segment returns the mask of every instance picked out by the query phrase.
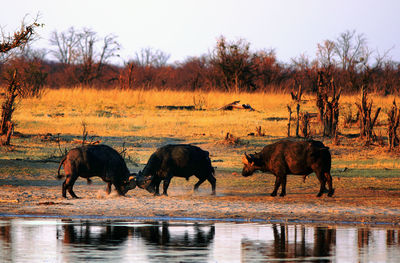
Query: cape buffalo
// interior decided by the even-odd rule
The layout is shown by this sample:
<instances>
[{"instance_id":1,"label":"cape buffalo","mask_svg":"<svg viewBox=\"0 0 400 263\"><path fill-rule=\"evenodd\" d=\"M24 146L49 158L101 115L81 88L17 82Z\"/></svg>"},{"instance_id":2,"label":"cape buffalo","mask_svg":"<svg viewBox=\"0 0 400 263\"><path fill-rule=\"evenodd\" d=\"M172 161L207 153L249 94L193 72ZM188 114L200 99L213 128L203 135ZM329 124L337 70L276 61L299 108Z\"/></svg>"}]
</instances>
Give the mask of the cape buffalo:
<instances>
[{"instance_id":1,"label":"cape buffalo","mask_svg":"<svg viewBox=\"0 0 400 263\"><path fill-rule=\"evenodd\" d=\"M179 144L177 145L167 145L160 148L152 154L142 172L139 172L137 179L137 183L139 187L147 189L151 193L159 196L159 186L162 180L164 181L163 186L163 194L167 196L167 190L172 177L183 177L187 179L194 174L199 180L194 186L194 190L197 190L200 185L206 180L208 180L212 187L212 194L215 195L216 181L214 175L215 171L211 164L209 153L196 146L185 144Z\"/></svg>"},{"instance_id":2,"label":"cape buffalo","mask_svg":"<svg viewBox=\"0 0 400 263\"><path fill-rule=\"evenodd\" d=\"M110 194L112 184L114 185L119 195L125 195L128 190L136 188L136 183L134 174L130 174L125 162L121 155L114 149L106 145L89 145L71 149L61 161L58 168L58 174L57 178L61 180L60 169L63 164L66 178L62 186L62 196L66 199L66 189L73 198L78 198L73 190L73 186L78 177L87 178L89 183L89 178L95 176L101 177L107 184L107 193Z\"/></svg>"},{"instance_id":3,"label":"cape buffalo","mask_svg":"<svg viewBox=\"0 0 400 263\"><path fill-rule=\"evenodd\" d=\"M243 166L242 175L246 177L252 175L257 170L265 172L270 172L276 176L274 189L270 196L276 196L279 186L282 185L281 196L286 196L286 186L287 174L303 175L306 176L314 171L320 183L320 190L317 196L320 197L326 189L325 185L327 181L329 187L328 196L332 196L334 192L332 185L332 178L330 173L331 165L331 155L328 148L322 142L313 140L307 141L300 141L282 140L264 147L262 151L258 153L248 155L245 153L242 158Z\"/></svg>"}]
</instances>

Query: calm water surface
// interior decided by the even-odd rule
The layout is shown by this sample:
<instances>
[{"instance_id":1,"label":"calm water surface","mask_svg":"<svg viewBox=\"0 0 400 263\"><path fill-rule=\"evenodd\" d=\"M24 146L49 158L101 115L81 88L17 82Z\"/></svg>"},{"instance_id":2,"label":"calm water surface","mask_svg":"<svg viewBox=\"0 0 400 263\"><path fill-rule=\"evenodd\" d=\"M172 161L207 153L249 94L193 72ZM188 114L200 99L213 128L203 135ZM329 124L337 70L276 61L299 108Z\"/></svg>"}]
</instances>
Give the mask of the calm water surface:
<instances>
[{"instance_id":1,"label":"calm water surface","mask_svg":"<svg viewBox=\"0 0 400 263\"><path fill-rule=\"evenodd\" d=\"M57 219L7 219L0 219L0 262L166 262L340 262L400 262L400 230L387 228L342 226L293 225L281 224L231 223L217 222L207 223L160 221L136 221Z\"/></svg>"}]
</instances>

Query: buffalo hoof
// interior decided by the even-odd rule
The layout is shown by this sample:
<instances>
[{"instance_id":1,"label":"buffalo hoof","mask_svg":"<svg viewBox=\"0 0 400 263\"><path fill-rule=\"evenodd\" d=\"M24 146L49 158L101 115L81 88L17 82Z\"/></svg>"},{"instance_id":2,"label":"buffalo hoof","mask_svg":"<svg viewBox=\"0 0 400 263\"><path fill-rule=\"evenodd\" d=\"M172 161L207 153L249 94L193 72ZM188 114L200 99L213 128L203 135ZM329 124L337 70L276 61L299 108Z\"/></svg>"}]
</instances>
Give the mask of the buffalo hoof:
<instances>
[{"instance_id":1,"label":"buffalo hoof","mask_svg":"<svg viewBox=\"0 0 400 263\"><path fill-rule=\"evenodd\" d=\"M332 197L334 193L334 188L332 191L328 193L328 197Z\"/></svg>"},{"instance_id":2,"label":"buffalo hoof","mask_svg":"<svg viewBox=\"0 0 400 263\"><path fill-rule=\"evenodd\" d=\"M284 197L286 194L287 193L282 193L281 192L280 197Z\"/></svg>"},{"instance_id":3,"label":"buffalo hoof","mask_svg":"<svg viewBox=\"0 0 400 263\"><path fill-rule=\"evenodd\" d=\"M317 195L317 197L321 197L323 193L321 192L320 191Z\"/></svg>"},{"instance_id":4,"label":"buffalo hoof","mask_svg":"<svg viewBox=\"0 0 400 263\"><path fill-rule=\"evenodd\" d=\"M272 195L271 196L275 197L275 196L278 194L274 192L270 194Z\"/></svg>"}]
</instances>

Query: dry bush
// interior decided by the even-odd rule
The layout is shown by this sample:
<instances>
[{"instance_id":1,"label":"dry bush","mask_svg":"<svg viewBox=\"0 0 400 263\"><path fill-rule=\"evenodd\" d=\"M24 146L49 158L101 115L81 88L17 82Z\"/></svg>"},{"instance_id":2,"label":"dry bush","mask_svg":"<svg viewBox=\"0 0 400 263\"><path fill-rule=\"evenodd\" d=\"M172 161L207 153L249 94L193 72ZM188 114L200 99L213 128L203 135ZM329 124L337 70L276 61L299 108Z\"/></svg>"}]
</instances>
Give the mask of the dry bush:
<instances>
[{"instance_id":1,"label":"dry bush","mask_svg":"<svg viewBox=\"0 0 400 263\"><path fill-rule=\"evenodd\" d=\"M392 107L388 113L388 137L389 151L393 150L393 149L399 145L399 139L397 135L397 131L400 123L400 110L397 106L395 101L394 99Z\"/></svg>"},{"instance_id":2,"label":"dry bush","mask_svg":"<svg viewBox=\"0 0 400 263\"><path fill-rule=\"evenodd\" d=\"M238 137L235 136L229 132L227 132L223 140L218 143L226 145L231 145L236 146L234 145L239 145L243 144L242 140Z\"/></svg>"},{"instance_id":3,"label":"dry bush","mask_svg":"<svg viewBox=\"0 0 400 263\"><path fill-rule=\"evenodd\" d=\"M341 112L343 113L343 126L346 127L351 127L359 121L359 111L356 112L356 114L353 113L351 104L347 104Z\"/></svg>"},{"instance_id":4,"label":"dry bush","mask_svg":"<svg viewBox=\"0 0 400 263\"><path fill-rule=\"evenodd\" d=\"M300 115L300 129L304 138L309 138L311 136L310 119L310 114L307 112L305 112Z\"/></svg>"}]
</instances>

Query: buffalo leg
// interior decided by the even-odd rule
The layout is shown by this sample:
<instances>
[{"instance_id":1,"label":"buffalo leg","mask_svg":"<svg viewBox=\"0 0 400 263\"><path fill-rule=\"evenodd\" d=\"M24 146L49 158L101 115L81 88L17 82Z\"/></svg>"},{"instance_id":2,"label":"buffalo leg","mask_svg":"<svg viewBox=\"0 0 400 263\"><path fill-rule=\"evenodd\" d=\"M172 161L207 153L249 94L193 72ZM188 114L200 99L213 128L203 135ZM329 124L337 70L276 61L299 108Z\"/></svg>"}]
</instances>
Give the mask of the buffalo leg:
<instances>
[{"instance_id":1,"label":"buffalo leg","mask_svg":"<svg viewBox=\"0 0 400 263\"><path fill-rule=\"evenodd\" d=\"M168 196L167 192L171 179L172 178L166 178L165 180L164 178L163 187L163 195Z\"/></svg>"},{"instance_id":2,"label":"buffalo leg","mask_svg":"<svg viewBox=\"0 0 400 263\"><path fill-rule=\"evenodd\" d=\"M277 192L281 184L281 177L278 175L276 175L276 178L273 193L272 191L271 196L276 196L277 194Z\"/></svg>"},{"instance_id":3,"label":"buffalo leg","mask_svg":"<svg viewBox=\"0 0 400 263\"><path fill-rule=\"evenodd\" d=\"M109 195L111 192L112 183L111 182L107 182L106 191L107 194Z\"/></svg>"},{"instance_id":4,"label":"buffalo leg","mask_svg":"<svg viewBox=\"0 0 400 263\"><path fill-rule=\"evenodd\" d=\"M63 188L62 193L64 198L66 198L66 190L68 190L68 191L73 198L80 198L74 193L73 188L73 186L78 177L74 174L70 175L68 175L67 174L66 179L63 184Z\"/></svg>"},{"instance_id":5,"label":"buffalo leg","mask_svg":"<svg viewBox=\"0 0 400 263\"><path fill-rule=\"evenodd\" d=\"M212 187L212 195L215 195L216 193L216 178L212 175L210 174L207 178L207 179L210 183Z\"/></svg>"},{"instance_id":6,"label":"buffalo leg","mask_svg":"<svg viewBox=\"0 0 400 263\"><path fill-rule=\"evenodd\" d=\"M199 181L194 185L194 191L197 191L199 187L206 179L205 177L201 177L200 179L199 177Z\"/></svg>"},{"instance_id":7,"label":"buffalo leg","mask_svg":"<svg viewBox=\"0 0 400 263\"><path fill-rule=\"evenodd\" d=\"M63 183L62 188L62 196L65 198L67 198L66 193L66 186L67 188L66 183L66 179Z\"/></svg>"},{"instance_id":8,"label":"buffalo leg","mask_svg":"<svg viewBox=\"0 0 400 263\"><path fill-rule=\"evenodd\" d=\"M153 179L151 183L152 184L154 185L155 193L154 191L154 196L158 196L160 195L159 191L159 187L161 182L161 179L157 177Z\"/></svg>"},{"instance_id":9,"label":"buffalo leg","mask_svg":"<svg viewBox=\"0 0 400 263\"><path fill-rule=\"evenodd\" d=\"M324 192L326 191L326 187L325 186L326 182L325 178L322 177L322 172L316 172L316 175L320 183L320 190L317 195L317 197L321 197Z\"/></svg>"},{"instance_id":10,"label":"buffalo leg","mask_svg":"<svg viewBox=\"0 0 400 263\"><path fill-rule=\"evenodd\" d=\"M280 196L282 197L286 195L286 189L287 175L283 175L281 178L281 192Z\"/></svg>"},{"instance_id":11,"label":"buffalo leg","mask_svg":"<svg viewBox=\"0 0 400 263\"><path fill-rule=\"evenodd\" d=\"M332 184L332 178L330 173L329 172L325 172L324 174L327 182L328 184L329 191L328 192L328 196L331 197L333 196L334 192L334 190Z\"/></svg>"}]
</instances>

